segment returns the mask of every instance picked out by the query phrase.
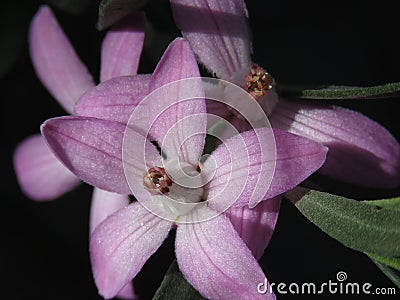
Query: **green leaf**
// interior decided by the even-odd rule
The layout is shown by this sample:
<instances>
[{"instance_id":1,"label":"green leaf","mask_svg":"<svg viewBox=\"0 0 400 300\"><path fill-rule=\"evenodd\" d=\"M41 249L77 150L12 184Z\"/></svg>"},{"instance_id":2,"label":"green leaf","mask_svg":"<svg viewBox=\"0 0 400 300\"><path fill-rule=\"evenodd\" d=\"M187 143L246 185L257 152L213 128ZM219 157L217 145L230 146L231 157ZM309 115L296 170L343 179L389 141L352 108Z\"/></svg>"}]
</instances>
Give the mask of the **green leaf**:
<instances>
[{"instance_id":1,"label":"green leaf","mask_svg":"<svg viewBox=\"0 0 400 300\"><path fill-rule=\"evenodd\" d=\"M381 256L371 253L366 253L370 258L381 263L399 271L400 271L400 258L398 257L389 257Z\"/></svg>"},{"instance_id":2,"label":"green leaf","mask_svg":"<svg viewBox=\"0 0 400 300\"><path fill-rule=\"evenodd\" d=\"M90 6L92 2L92 0L44 0L52 6L60 10L76 15L82 13L87 10Z\"/></svg>"},{"instance_id":3,"label":"green leaf","mask_svg":"<svg viewBox=\"0 0 400 300\"><path fill-rule=\"evenodd\" d=\"M393 257L400 256L400 211L389 207L372 205L366 201L357 201L334 195L315 191L310 191L303 196L295 205L308 219L325 232L345 245L356 250L364 252L373 253L380 256L388 256Z\"/></svg>"},{"instance_id":4,"label":"green leaf","mask_svg":"<svg viewBox=\"0 0 400 300\"><path fill-rule=\"evenodd\" d=\"M396 198L379 200L375 200L365 201L365 203L372 205L379 208L386 208L400 211L400 197Z\"/></svg>"},{"instance_id":5,"label":"green leaf","mask_svg":"<svg viewBox=\"0 0 400 300\"><path fill-rule=\"evenodd\" d=\"M398 287L400 288L400 276L396 271L389 267L373 259L372 260L385 275Z\"/></svg>"},{"instance_id":6,"label":"green leaf","mask_svg":"<svg viewBox=\"0 0 400 300\"><path fill-rule=\"evenodd\" d=\"M392 83L381 85L369 87L334 86L324 86L320 88L314 89L307 89L293 88L282 86L278 87L281 94L288 96L296 97L306 99L333 100L341 99L343 100L348 99L352 99L385 98L392 97L400 95L400 82Z\"/></svg>"},{"instance_id":7,"label":"green leaf","mask_svg":"<svg viewBox=\"0 0 400 300\"><path fill-rule=\"evenodd\" d=\"M146 4L148 0L101 0L99 7L99 12L97 26L96 24L98 30L103 30L120 20L131 13L141 8Z\"/></svg>"},{"instance_id":8,"label":"green leaf","mask_svg":"<svg viewBox=\"0 0 400 300\"><path fill-rule=\"evenodd\" d=\"M153 299L154 300L173 300L177 299L194 300L204 300L204 298L187 282L182 273L181 273L175 260L168 269L167 273L164 278Z\"/></svg>"}]
</instances>

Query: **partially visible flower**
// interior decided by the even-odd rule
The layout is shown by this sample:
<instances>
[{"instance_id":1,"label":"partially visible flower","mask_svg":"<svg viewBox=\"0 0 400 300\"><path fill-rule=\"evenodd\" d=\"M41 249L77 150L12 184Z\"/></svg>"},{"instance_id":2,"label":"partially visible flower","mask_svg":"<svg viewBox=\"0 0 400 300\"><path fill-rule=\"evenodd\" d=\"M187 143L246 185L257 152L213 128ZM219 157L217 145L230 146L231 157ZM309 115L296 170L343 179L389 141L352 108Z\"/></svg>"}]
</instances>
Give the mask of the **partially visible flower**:
<instances>
[{"instance_id":1,"label":"partially visible flower","mask_svg":"<svg viewBox=\"0 0 400 300\"><path fill-rule=\"evenodd\" d=\"M72 113L74 104L85 91L94 86L94 83L91 76L76 54L70 43L55 19L49 7L43 5L33 19L30 27L29 38L30 52L33 65L38 76L47 89L68 113ZM18 181L24 193L33 199L41 201L51 200L58 197L73 188L79 183L79 179L75 176L56 159L40 135L35 135L28 138L19 145L14 154L14 166Z\"/></svg>"},{"instance_id":2,"label":"partially visible flower","mask_svg":"<svg viewBox=\"0 0 400 300\"><path fill-rule=\"evenodd\" d=\"M33 19L30 27L29 38L30 52L33 65L40 80L47 89L68 113L73 114L75 104L84 93L95 85L93 80L87 69L80 60L48 6L42 6ZM59 162L54 156L40 135L30 136L18 146L14 155L14 165L18 181L23 191L34 200L47 201L58 197L76 186L81 181ZM123 75L136 75L144 38L144 15L138 14L113 27L107 34L102 44L101 59L101 81Z\"/></svg>"},{"instance_id":3,"label":"partially visible flower","mask_svg":"<svg viewBox=\"0 0 400 300\"><path fill-rule=\"evenodd\" d=\"M278 130L274 132L276 140L276 166L272 155L274 146L266 141L270 131L266 128L248 131L233 137L219 146L204 163L198 164L205 142L207 119L203 88L195 58L188 44L183 39L177 39L167 49L150 79L150 92L165 86L170 87L151 98L151 102L141 102L138 107L145 113L130 121L128 126L123 122L87 117L64 117L47 120L42 127L42 132L53 151L66 166L83 180L102 189L121 194L133 193L138 200L110 216L95 229L91 242L91 257L95 280L101 294L106 298L111 298L137 274L150 256L157 250L167 236L172 226L176 226L176 255L179 266L186 278L203 296L213 299L275 299L273 294L261 295L257 292L257 284L264 281L265 276L253 255L260 257L262 243L252 244L255 239L248 239L250 245L246 246L228 217L259 221L247 218L248 212L240 210L255 198L266 200L256 206L276 216L277 208L273 202L268 208L268 202L299 183L322 165L326 155L326 148L310 140ZM136 77L121 77L105 83L114 91ZM161 148L161 153L143 134L142 121L153 123L148 134ZM197 77L189 86L176 80ZM273 176L271 186L265 185L265 178ZM90 103L95 98L92 94L87 103L82 97L82 105ZM268 217L264 214L260 223L268 224ZM245 238L258 232L241 232ZM106 92L100 86L92 92L100 91L99 96ZM224 212L230 204L232 211ZM181 97L191 100L180 101Z\"/></svg>"},{"instance_id":4,"label":"partially visible flower","mask_svg":"<svg viewBox=\"0 0 400 300\"><path fill-rule=\"evenodd\" d=\"M303 101L297 102L280 99L278 104L276 95L273 89L273 80L263 69L251 62L251 43L245 4L243 0L224 1L210 0L171 0L175 21L196 54L205 67L220 78L234 83L246 89L253 95L270 118L271 126L278 128L321 142L329 148L326 164L320 169L321 173L343 181L362 186L382 188L393 188L400 185L400 145L385 128L359 113L335 106L330 106ZM225 106L211 104L208 109L223 116L229 115L229 111ZM236 99L233 94L228 94L228 101L240 102L248 99Z\"/></svg>"},{"instance_id":5,"label":"partially visible flower","mask_svg":"<svg viewBox=\"0 0 400 300\"><path fill-rule=\"evenodd\" d=\"M91 76L75 52L71 44L56 20L50 8L46 6L42 6L33 19L30 28L29 38L32 63L39 78L45 87L68 113L73 114L75 104L81 96L95 85ZM14 165L17 178L22 190L30 197L39 201L47 201L52 200L71 190L79 184L80 180L59 161L50 150L42 136L36 135L29 137L18 146L14 154ZM145 22L144 15L138 14L119 22L107 32L102 44L101 59L100 80L104 81L117 76L136 74L143 44ZM92 200L90 225L91 231L106 217L117 210L129 204L128 195L118 195L95 188ZM134 298L132 285L128 285L118 296L123 299Z\"/></svg>"}]
</instances>

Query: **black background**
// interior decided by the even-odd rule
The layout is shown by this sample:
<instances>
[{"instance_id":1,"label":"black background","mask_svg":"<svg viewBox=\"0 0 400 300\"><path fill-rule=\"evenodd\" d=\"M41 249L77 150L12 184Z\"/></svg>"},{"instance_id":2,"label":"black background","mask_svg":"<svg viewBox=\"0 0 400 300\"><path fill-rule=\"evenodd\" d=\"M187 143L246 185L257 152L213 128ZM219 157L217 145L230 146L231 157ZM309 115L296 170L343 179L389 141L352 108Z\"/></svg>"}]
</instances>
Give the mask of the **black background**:
<instances>
[{"instance_id":1,"label":"black background","mask_svg":"<svg viewBox=\"0 0 400 300\"><path fill-rule=\"evenodd\" d=\"M33 202L22 194L16 181L12 165L12 153L17 144L24 138L38 131L40 124L47 118L65 114L36 78L30 62L28 50L26 45L17 63L9 73L1 79L1 204L1 245L0 249L1 299L100 299L92 279L88 251L88 219L91 188L85 184L53 202L43 203ZM400 81L400 47L398 43L398 18L394 4L372 1L350 1L346 4L333 1L313 1L304 3L287 1L259 1L248 1L254 40L254 61L268 69L278 82L288 84L337 84L357 86L367 86ZM394 286L366 256L347 248L330 238L310 223L289 202L284 202L274 236L260 263L271 282L311 282L320 283L335 280L337 271L346 271L349 281L362 283L369 282L375 287L390 287ZM55 10L56 16L82 59L88 66L94 77L98 78L99 70L100 44L104 33L95 29L97 9L96 3L84 15L74 16ZM144 267L135 280L136 289L143 299L151 298L174 255L172 236ZM387 127L399 141L400 135L397 103L399 99L394 98L385 100L361 100L339 103L358 110ZM148 15L168 42L179 32L173 26L167 1L155 0L147 9ZM166 44L157 48L146 47L140 68L140 72L150 72ZM20 9L33 16L39 5L40 1L28 1ZM350 192L359 197L371 198L376 192L347 187ZM399 195L398 191L385 191L386 196ZM280 295L280 299L302 297ZM336 184L329 186L334 193ZM396 295L381 298L395 299ZM160 4L163 9L155 11ZM330 298L344 298L337 295ZM366 296L352 296L361 299Z\"/></svg>"}]
</instances>

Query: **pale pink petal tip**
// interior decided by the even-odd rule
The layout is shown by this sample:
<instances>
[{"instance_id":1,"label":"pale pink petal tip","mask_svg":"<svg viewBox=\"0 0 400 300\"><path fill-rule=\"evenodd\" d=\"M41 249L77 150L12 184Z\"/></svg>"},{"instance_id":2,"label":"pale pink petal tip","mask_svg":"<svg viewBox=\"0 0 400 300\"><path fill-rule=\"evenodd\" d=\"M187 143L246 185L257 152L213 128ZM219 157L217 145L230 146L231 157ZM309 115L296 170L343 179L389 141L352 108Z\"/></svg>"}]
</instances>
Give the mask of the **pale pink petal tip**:
<instances>
[{"instance_id":1,"label":"pale pink petal tip","mask_svg":"<svg viewBox=\"0 0 400 300\"><path fill-rule=\"evenodd\" d=\"M274 175L270 186L264 198L269 199L281 194L293 188L302 182L315 172L321 168L325 161L328 152L328 148L319 143L312 140L283 131L275 129L274 132L276 143L276 162Z\"/></svg>"},{"instance_id":2,"label":"pale pink petal tip","mask_svg":"<svg viewBox=\"0 0 400 300\"><path fill-rule=\"evenodd\" d=\"M281 100L275 110L270 120L273 126L314 140L324 144L329 148L326 162L320 171L321 173L352 184L374 188L394 188L400 186L400 145L392 135L381 125L361 114L344 108L332 106L326 106L310 102L295 102Z\"/></svg>"},{"instance_id":3,"label":"pale pink petal tip","mask_svg":"<svg viewBox=\"0 0 400 300\"><path fill-rule=\"evenodd\" d=\"M80 60L68 39L48 6L41 6L41 7L31 22L29 36L30 53L33 65L38 76L42 83L53 96L63 107L67 112L72 113L75 103L83 93L94 85L93 80L86 67Z\"/></svg>"},{"instance_id":4,"label":"pale pink petal tip","mask_svg":"<svg viewBox=\"0 0 400 300\"><path fill-rule=\"evenodd\" d=\"M71 171L84 181L96 187L112 192L123 194L130 194L130 190L125 178L122 160L122 143L125 126L120 123L92 118L80 117L74 117L61 117L48 120L41 127L42 133L53 152Z\"/></svg>"},{"instance_id":5,"label":"pale pink petal tip","mask_svg":"<svg viewBox=\"0 0 400 300\"><path fill-rule=\"evenodd\" d=\"M13 159L16 175L21 188L26 195L35 200L42 201L52 200L58 197L76 187L80 181L77 177L66 168L54 155L50 150L42 136L38 135L34 135L23 141L15 150Z\"/></svg>"},{"instance_id":6,"label":"pale pink petal tip","mask_svg":"<svg viewBox=\"0 0 400 300\"><path fill-rule=\"evenodd\" d=\"M187 42L181 38L176 38L169 46L164 53L152 76L152 81L150 85L151 94L141 103L136 114L138 120L131 120L131 124L139 123L144 115L148 114L149 128L151 125L150 134L159 144L168 157L182 158L186 162L193 164L197 163L203 151L207 124L206 107L204 96L204 90L197 63L195 56ZM143 113L138 112L143 109Z\"/></svg>"},{"instance_id":7,"label":"pale pink petal tip","mask_svg":"<svg viewBox=\"0 0 400 300\"><path fill-rule=\"evenodd\" d=\"M251 43L247 17L247 13L244 1L240 0L228 1L221 1L207 0L203 1L171 0L171 4L176 24L190 44L193 50L200 60L211 72L216 74L220 78L227 80L236 72L241 70L250 68Z\"/></svg>"},{"instance_id":8,"label":"pale pink petal tip","mask_svg":"<svg viewBox=\"0 0 400 300\"><path fill-rule=\"evenodd\" d=\"M152 91L160 87L172 82L188 78L193 78L200 77L200 73L198 67L195 55L192 50L188 42L182 38L177 38L171 42L158 63L152 77L152 83L150 87ZM202 89L203 85L201 85Z\"/></svg>"},{"instance_id":9,"label":"pale pink petal tip","mask_svg":"<svg viewBox=\"0 0 400 300\"><path fill-rule=\"evenodd\" d=\"M209 217L215 214L204 206L193 214L188 216L185 221L192 223L179 224L177 229L176 238L176 255L178 264L180 269L190 284L204 296L208 299L275 299L274 294L267 293L266 295L259 294L257 290L258 283L263 283L266 279L264 274L257 261L253 256L251 252L239 236L229 220L224 214L211 219Z\"/></svg>"},{"instance_id":10,"label":"pale pink petal tip","mask_svg":"<svg viewBox=\"0 0 400 300\"><path fill-rule=\"evenodd\" d=\"M245 132L231 138L219 146L211 155L215 160L207 159L204 164L203 171L207 177L209 173L212 178L205 187L205 191L210 207L219 211L230 206L240 207L245 205L254 206L263 200L273 198L296 186L321 167L326 158L327 148L316 142L290 133L277 130L273 130L273 136L271 130L266 128L259 128L254 130ZM275 143L270 139L275 137Z\"/></svg>"},{"instance_id":11,"label":"pale pink petal tip","mask_svg":"<svg viewBox=\"0 0 400 300\"><path fill-rule=\"evenodd\" d=\"M141 54L145 35L145 17L144 13L137 13L127 17L112 27L108 31L102 43L100 80L104 81L115 77L127 75L133 75L137 74Z\"/></svg>"},{"instance_id":12,"label":"pale pink petal tip","mask_svg":"<svg viewBox=\"0 0 400 300\"><path fill-rule=\"evenodd\" d=\"M143 266L149 257L156 251L167 236L171 227L171 223L162 219L155 215L149 212L137 202L135 202L113 214L98 226L92 235L90 243L90 251L92 267L95 281L100 293L104 298L109 299L115 297L121 289L133 279Z\"/></svg>"}]
</instances>

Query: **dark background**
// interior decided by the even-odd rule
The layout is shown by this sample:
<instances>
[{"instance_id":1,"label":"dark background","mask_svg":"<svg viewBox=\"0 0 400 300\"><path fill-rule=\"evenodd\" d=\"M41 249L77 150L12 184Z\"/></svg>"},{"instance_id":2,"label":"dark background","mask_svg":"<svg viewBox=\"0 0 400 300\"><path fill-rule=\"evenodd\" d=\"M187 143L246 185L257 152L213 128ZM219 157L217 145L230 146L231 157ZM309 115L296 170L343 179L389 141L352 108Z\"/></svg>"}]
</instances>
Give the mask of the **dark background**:
<instances>
[{"instance_id":1,"label":"dark background","mask_svg":"<svg viewBox=\"0 0 400 300\"><path fill-rule=\"evenodd\" d=\"M2 204L0 220L1 230L0 264L1 299L100 299L92 279L88 251L88 219L91 190L90 186L84 185L53 202L43 203L33 202L22 194L16 181L12 165L12 153L17 144L24 138L37 132L41 123L48 118L65 114L42 86L32 70L26 42L14 67L0 79L1 89L1 178ZM254 40L254 61L267 68L279 83L292 84L337 84L357 86L367 86L400 81L400 47L398 43L398 18L395 4L372 1L352 1L342 4L332 1L298 2L300 1L248 1ZM320 283L335 280L337 271L346 271L349 281L362 283L369 282L375 287L395 287L366 256L347 248L330 238L310 223L289 202L284 202L274 236L260 263L271 282L311 282ZM100 44L104 33L96 31L97 2L85 14L75 16L56 10L56 16L82 59L88 66L94 77L98 78L99 70ZM173 25L167 1L153 0L147 8L149 18L164 39L160 40L159 47L146 47L140 72L151 72L166 43L179 33ZM150 298L161 281L163 274L174 257L172 236L144 267L135 280L136 290L145 299ZM397 98L388 99L344 101L339 104L358 110L387 127L399 141L400 131L397 113ZM20 13L32 17L38 8L40 1L21 1ZM360 198L373 198L376 192L347 187L348 191ZM399 191L385 191L385 196L397 196ZM341 191L336 184L328 185L332 192ZM302 296L278 296L283 299ZM353 296L355 300L366 296ZM21 19L21 28L26 23ZM331 298L345 297L337 295ZM397 296L385 296L389 299ZM4 38L1 43L8 43Z\"/></svg>"}]
</instances>

